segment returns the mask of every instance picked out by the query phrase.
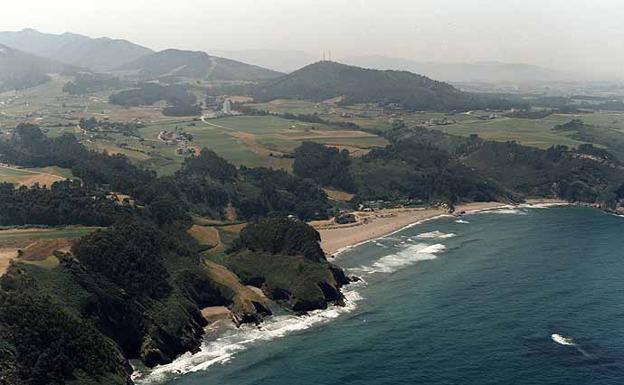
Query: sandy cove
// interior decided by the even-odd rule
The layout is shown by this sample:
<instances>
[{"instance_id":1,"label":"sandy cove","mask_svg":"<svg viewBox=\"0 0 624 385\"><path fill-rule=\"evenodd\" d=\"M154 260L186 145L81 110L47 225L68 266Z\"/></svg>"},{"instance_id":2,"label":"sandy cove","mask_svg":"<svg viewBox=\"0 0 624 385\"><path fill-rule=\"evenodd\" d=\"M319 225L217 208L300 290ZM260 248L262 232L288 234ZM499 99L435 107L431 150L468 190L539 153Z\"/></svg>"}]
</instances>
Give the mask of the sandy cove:
<instances>
[{"instance_id":1,"label":"sandy cove","mask_svg":"<svg viewBox=\"0 0 624 385\"><path fill-rule=\"evenodd\" d=\"M338 225L331 220L310 222L321 234L321 245L326 254L333 255L347 248L390 234L410 225L449 214L447 209L431 207L432 208L409 208L383 209L370 212L354 212L358 222L342 225ZM472 213L512 207L512 205L499 202L477 202L462 204L456 207L454 216L461 213ZM526 201L527 205L546 204L567 204L567 202L551 199L535 199Z\"/></svg>"}]
</instances>

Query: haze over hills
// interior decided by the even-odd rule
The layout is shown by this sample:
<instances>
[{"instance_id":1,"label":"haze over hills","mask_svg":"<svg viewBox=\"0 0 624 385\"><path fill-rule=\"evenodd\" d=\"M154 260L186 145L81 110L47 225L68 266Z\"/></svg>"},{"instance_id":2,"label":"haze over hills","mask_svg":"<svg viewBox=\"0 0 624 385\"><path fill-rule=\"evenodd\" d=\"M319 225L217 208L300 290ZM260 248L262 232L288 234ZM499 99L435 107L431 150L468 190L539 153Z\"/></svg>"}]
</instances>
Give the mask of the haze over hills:
<instances>
[{"instance_id":1,"label":"haze over hills","mask_svg":"<svg viewBox=\"0 0 624 385\"><path fill-rule=\"evenodd\" d=\"M47 82L49 79L48 73L60 73L75 70L75 68L52 60L25 53L15 49L0 44L0 91L5 91L15 89L22 89L32 87Z\"/></svg>"},{"instance_id":2,"label":"haze over hills","mask_svg":"<svg viewBox=\"0 0 624 385\"><path fill-rule=\"evenodd\" d=\"M288 75L259 85L254 92L254 97L259 100L271 100L281 98L314 100L319 101L343 96L346 103L395 103L412 110L461 110L491 107L503 107L504 101L491 99L460 91L447 83L436 81L426 77L405 71L379 70L368 69L327 61L322 61L307 66Z\"/></svg>"},{"instance_id":3,"label":"haze over hills","mask_svg":"<svg viewBox=\"0 0 624 385\"><path fill-rule=\"evenodd\" d=\"M486 62L464 63L423 62L407 59L382 56L360 56L343 59L345 63L367 68L380 69L403 70L425 75L437 80L450 82L465 83L477 82L482 83L516 83L562 81L578 79L574 75L534 65L519 63Z\"/></svg>"},{"instance_id":4,"label":"haze over hills","mask_svg":"<svg viewBox=\"0 0 624 385\"><path fill-rule=\"evenodd\" d=\"M147 55L119 67L118 70L127 71L136 71L137 75L146 79L153 79L167 77L180 77L219 80L227 80L254 81L270 79L282 75L281 73L253 65L209 55L204 52L172 49L162 51Z\"/></svg>"},{"instance_id":5,"label":"haze over hills","mask_svg":"<svg viewBox=\"0 0 624 385\"><path fill-rule=\"evenodd\" d=\"M280 72L289 73L299 69L318 60L318 57L299 50L276 50L254 49L252 50L210 50L214 54L220 56L248 63L251 63Z\"/></svg>"},{"instance_id":6,"label":"haze over hills","mask_svg":"<svg viewBox=\"0 0 624 385\"><path fill-rule=\"evenodd\" d=\"M111 70L140 57L153 52L152 50L125 40L104 37L100 38L94 38L72 33L55 34L43 33L30 28L19 31L0 32L0 43L13 48L36 55L79 67L86 68L95 71L104 71Z\"/></svg>"},{"instance_id":7,"label":"haze over hills","mask_svg":"<svg viewBox=\"0 0 624 385\"><path fill-rule=\"evenodd\" d=\"M507 63L492 61L465 63L422 61L404 58L379 55L363 55L359 56L341 57L338 61L348 64L366 68L385 70L402 70L417 73L439 81L462 83L478 82L487 83L518 83L560 81L579 80L577 75L525 63ZM270 50L256 49L254 50L218 50L212 51L221 56L259 65L279 71L289 73L318 60L318 56L312 55L306 52L297 50Z\"/></svg>"}]
</instances>

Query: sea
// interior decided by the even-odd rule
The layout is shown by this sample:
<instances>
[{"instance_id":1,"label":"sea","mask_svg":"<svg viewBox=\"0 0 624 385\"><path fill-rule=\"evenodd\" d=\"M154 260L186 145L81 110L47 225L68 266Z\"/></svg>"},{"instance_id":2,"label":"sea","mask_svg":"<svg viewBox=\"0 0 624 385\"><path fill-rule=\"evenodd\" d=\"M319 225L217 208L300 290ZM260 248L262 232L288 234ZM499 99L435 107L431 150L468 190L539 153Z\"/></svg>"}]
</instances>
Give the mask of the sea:
<instances>
[{"instance_id":1,"label":"sea","mask_svg":"<svg viewBox=\"0 0 624 385\"><path fill-rule=\"evenodd\" d=\"M223 327L209 331L201 353L183 356L171 364L159 367L136 381L140 384L195 385L328 385L332 384L385 385L416 384L439 385L535 384L546 385L624 385L624 218L589 208L539 206L532 208L511 208L453 218L436 219L358 246L341 253L332 261L363 280L345 288L347 306L318 311L302 317L286 314L276 315L259 327L248 325L240 329Z\"/></svg>"}]
</instances>

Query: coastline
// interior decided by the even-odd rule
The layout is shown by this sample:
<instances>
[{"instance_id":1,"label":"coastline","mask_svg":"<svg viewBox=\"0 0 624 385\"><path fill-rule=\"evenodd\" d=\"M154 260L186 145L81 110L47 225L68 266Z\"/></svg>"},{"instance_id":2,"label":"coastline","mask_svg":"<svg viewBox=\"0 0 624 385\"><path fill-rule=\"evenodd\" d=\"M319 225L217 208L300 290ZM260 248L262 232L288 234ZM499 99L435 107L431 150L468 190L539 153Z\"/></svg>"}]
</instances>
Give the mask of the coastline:
<instances>
[{"instance_id":1,"label":"coastline","mask_svg":"<svg viewBox=\"0 0 624 385\"><path fill-rule=\"evenodd\" d=\"M358 291L361 286L366 284L365 280L350 284L344 288L345 306L331 306L326 309L314 310L304 315L288 314L271 316L261 325L244 324L237 327L231 321L231 313L229 309L221 306L202 308L202 315L211 323L208 327L209 335L204 341L199 352L195 353L187 352L168 364L159 366L148 370L135 368L132 378L140 385L163 383L180 375L205 370L214 365L227 363L238 353L252 345L284 337L292 333L302 331L329 322L356 309L363 298ZM362 224L338 225L332 224L328 221L316 221L313 225L321 228L322 234L329 234L333 237L342 237L329 246L345 245L333 252L334 257L343 251L382 237L389 235L434 219L446 217L457 217L505 209L514 209L528 207L551 207L572 204L564 201L549 199L535 199L516 205L497 202L482 202L462 204L456 207L455 213L451 214L445 209L436 208L388 209L365 213L373 218ZM362 239L362 241L346 244L354 239ZM350 231L353 237L346 236Z\"/></svg>"},{"instance_id":2,"label":"coastline","mask_svg":"<svg viewBox=\"0 0 624 385\"><path fill-rule=\"evenodd\" d=\"M379 238L427 221L446 216L456 216L509 208L528 207L536 205L566 205L570 202L554 199L529 199L525 203L517 205L499 202L478 202L461 204L456 207L454 213L449 213L447 209L433 207L427 208L413 208L383 209L370 212L357 211L352 213L358 218L354 224L338 225L331 221L316 221L309 223L321 234L321 246L327 255L335 257L344 251Z\"/></svg>"}]
</instances>

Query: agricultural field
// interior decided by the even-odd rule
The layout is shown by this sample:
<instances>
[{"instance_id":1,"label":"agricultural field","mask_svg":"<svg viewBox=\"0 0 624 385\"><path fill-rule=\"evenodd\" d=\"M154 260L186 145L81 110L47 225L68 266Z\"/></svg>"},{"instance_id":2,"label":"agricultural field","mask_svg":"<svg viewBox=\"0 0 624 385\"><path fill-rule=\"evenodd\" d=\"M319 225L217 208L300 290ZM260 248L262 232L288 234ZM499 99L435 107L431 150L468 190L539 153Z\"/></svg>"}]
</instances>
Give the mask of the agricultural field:
<instances>
[{"instance_id":1,"label":"agricultural field","mask_svg":"<svg viewBox=\"0 0 624 385\"><path fill-rule=\"evenodd\" d=\"M316 123L304 123L271 116L234 116L215 119L201 120L197 118L178 119L149 123L139 130L139 138L110 133L104 138L83 141L88 146L97 150L123 154L136 161L156 170L160 174L170 174L176 171L186 156L178 153L179 146L159 140L159 135L162 131L175 132L183 132L192 136L193 140L189 144L197 153L203 146L213 150L221 156L237 165L271 167L289 170L293 164L288 155L304 141L314 141L342 148L346 148L355 154L364 154L372 147L385 145L386 141L379 137L363 131L343 130Z\"/></svg>"},{"instance_id":2,"label":"agricultural field","mask_svg":"<svg viewBox=\"0 0 624 385\"><path fill-rule=\"evenodd\" d=\"M526 119L502 117L483 121L467 121L460 123L431 127L448 133L465 136L472 134L476 134L485 139L500 141L513 140L523 144L544 149L557 144L575 147L583 143L591 143L598 147L605 148L624 161L624 113L604 112L581 114L554 114L542 119ZM556 129L556 126L569 122L574 119L580 119L585 125L583 132L569 131Z\"/></svg>"},{"instance_id":3,"label":"agricultural field","mask_svg":"<svg viewBox=\"0 0 624 385\"><path fill-rule=\"evenodd\" d=\"M608 149L624 160L624 114L603 112L576 115L554 114L542 119L525 119L504 117L501 113L478 111L465 113L411 112L400 110L384 110L376 106L363 104L343 106L331 101L319 103L300 100L280 99L260 104L247 104L251 107L279 114L316 114L324 120L334 122L353 122L363 130L343 129L318 123L308 123L275 116L235 116L207 119L196 117L167 117L161 114L162 103L151 106L125 107L111 105L107 101L112 90L84 96L65 95L61 88L70 78L55 74L50 82L28 90L0 93L0 130L9 129L24 121L39 124L47 135L54 136L70 133L75 135L87 146L97 151L126 155L135 162L156 170L161 175L168 175L176 171L189 154L196 153L203 147L211 149L236 165L272 167L290 170L292 166L290 155L303 141L313 141L349 151L356 156L364 155L374 147L387 145L387 140L371 133L386 130L399 120L410 126L421 126L463 136L477 134L485 139L501 141L514 140L520 143L545 149L554 144L573 146L589 142ZM45 184L70 176L68 172L60 173L56 170L23 170L0 168L0 180L18 185ZM89 134L78 126L79 118L91 118L115 122L141 122L144 126L138 130L138 136L129 136L111 132L95 135ZM575 118L581 119L590 127L585 135L552 129ZM158 137L162 131L189 134L193 139L185 143L165 141ZM201 89L197 96L201 100Z\"/></svg>"},{"instance_id":4,"label":"agricultural field","mask_svg":"<svg viewBox=\"0 0 624 385\"><path fill-rule=\"evenodd\" d=\"M44 127L53 127L66 126L69 130L73 129L80 118L87 118L93 116L100 118L105 117L113 121L119 121L123 122L137 119L151 122L171 119L164 116L161 112L162 106L158 105L126 108L108 103L108 98L113 91L105 91L82 96L63 93L63 86L73 78L60 75L53 74L50 81L39 86L23 90L0 93L0 129L13 128L16 124L24 122L34 123ZM52 132L60 132L56 130Z\"/></svg>"},{"instance_id":5,"label":"agricultural field","mask_svg":"<svg viewBox=\"0 0 624 385\"><path fill-rule=\"evenodd\" d=\"M35 264L44 267L52 267L58 265L58 260L52 254L56 251L68 251L73 241L98 229L95 227L69 227L65 228L50 228L12 229L0 230L0 271L0 275L4 274L10 263L10 261L15 259L21 262Z\"/></svg>"},{"instance_id":6,"label":"agricultural field","mask_svg":"<svg viewBox=\"0 0 624 385\"><path fill-rule=\"evenodd\" d=\"M342 129L321 124L295 121L273 116L235 116L204 120L199 117L168 117L161 114L162 104L158 103L152 106L124 107L111 105L107 101L111 91L97 93L86 96L72 96L62 92L63 85L72 78L54 75L52 81L31 89L0 94L0 131L10 130L23 121L38 124L47 135L53 137L68 133L75 135L84 144L93 150L125 155L135 162L156 170L161 175L171 174L178 169L186 156L205 147L213 150L234 164L252 167L262 166L290 170L293 164L289 154L304 141L315 141L349 151L357 155L366 154L373 146L382 146L387 143L384 139L366 132ZM78 124L79 119L91 117L112 122L141 122L144 126L139 129L138 136L129 136L111 132L94 135L83 130ZM0 180L16 184L30 184L27 178L35 172L0 169ZM181 150L179 141L167 143L158 137L162 131L181 132L192 135L193 140L185 144ZM301 113L307 113L315 104L301 101L294 101ZM42 177L55 172L43 171L38 183L49 185L51 180ZM378 125L373 120L367 119L371 127Z\"/></svg>"},{"instance_id":7,"label":"agricultural field","mask_svg":"<svg viewBox=\"0 0 624 385\"><path fill-rule=\"evenodd\" d=\"M63 180L71 177L71 172L70 170L58 167L32 168L18 168L0 164L0 183L10 183L19 186L31 186L37 183L41 186L49 186L55 182Z\"/></svg>"},{"instance_id":8,"label":"agricultural field","mask_svg":"<svg viewBox=\"0 0 624 385\"><path fill-rule=\"evenodd\" d=\"M474 111L463 113L380 111L373 107L364 105L344 106L295 100L280 99L267 103L249 105L254 108L282 114L286 113L297 114L316 114L323 119L339 122L352 122L367 130L373 129L383 131L391 127L393 121L402 120L407 126L420 126L462 136L477 134L484 139L500 141L512 140L527 145L544 149L556 144L574 147L584 143L590 143L609 150L624 160L624 113L618 112L599 111L591 113L573 114L553 114L541 119L530 119L506 117L501 113L493 113L485 111ZM556 126L567 123L573 119L581 119L587 126L584 133L579 133L555 129ZM324 138L316 141L334 145L330 139ZM345 140L340 142L344 147L354 143ZM356 142L363 139L357 138Z\"/></svg>"}]
</instances>

